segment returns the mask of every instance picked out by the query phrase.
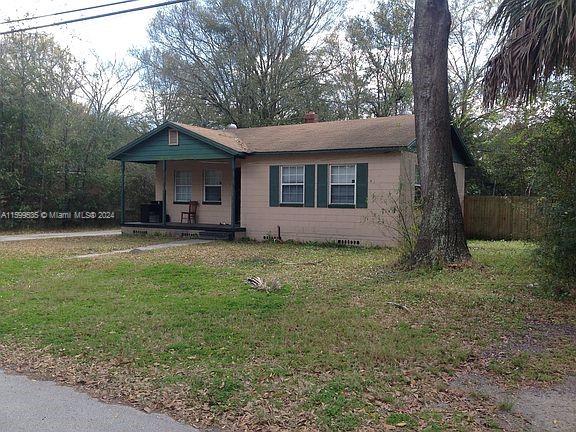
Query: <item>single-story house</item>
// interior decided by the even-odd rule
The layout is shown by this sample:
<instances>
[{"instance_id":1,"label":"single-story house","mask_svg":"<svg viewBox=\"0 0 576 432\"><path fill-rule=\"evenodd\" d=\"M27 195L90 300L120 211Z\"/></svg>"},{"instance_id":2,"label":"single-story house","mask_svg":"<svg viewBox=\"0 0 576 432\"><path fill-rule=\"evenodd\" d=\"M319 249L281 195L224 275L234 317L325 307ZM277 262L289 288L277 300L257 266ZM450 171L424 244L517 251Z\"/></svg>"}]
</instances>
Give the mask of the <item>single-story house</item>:
<instances>
[{"instance_id":1,"label":"single-story house","mask_svg":"<svg viewBox=\"0 0 576 432\"><path fill-rule=\"evenodd\" d=\"M316 114L308 113L303 124L247 128L236 128L232 125L224 130L216 130L172 122L167 122L114 152L108 158L121 161L122 177L121 225L124 233L168 232L180 236L235 238L246 237L257 240L276 239L302 241L334 242L352 245L393 245L396 241L394 230L376 221L389 196L404 205L414 199L418 180L415 147L415 121L412 115L342 121L318 122ZM125 217L124 190L124 171L126 162L154 164L156 176L155 202L144 205L139 221L127 221ZM465 167L474 163L457 130L453 128L453 160L460 200L464 199ZM188 212L190 201L194 201L196 218L189 220L184 212Z\"/></svg>"}]
</instances>

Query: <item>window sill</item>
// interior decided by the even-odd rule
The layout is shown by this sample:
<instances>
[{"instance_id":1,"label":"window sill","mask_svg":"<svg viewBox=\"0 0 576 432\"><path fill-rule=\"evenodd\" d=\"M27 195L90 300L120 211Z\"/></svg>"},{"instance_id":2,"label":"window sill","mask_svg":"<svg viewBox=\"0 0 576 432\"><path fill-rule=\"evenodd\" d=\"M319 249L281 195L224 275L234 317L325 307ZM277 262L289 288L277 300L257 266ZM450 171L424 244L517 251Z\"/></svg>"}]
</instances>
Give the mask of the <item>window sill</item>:
<instances>
[{"instance_id":1,"label":"window sill","mask_svg":"<svg viewBox=\"0 0 576 432\"><path fill-rule=\"evenodd\" d=\"M189 203L189 201L173 201L173 204L176 205L188 205Z\"/></svg>"},{"instance_id":2,"label":"window sill","mask_svg":"<svg viewBox=\"0 0 576 432\"><path fill-rule=\"evenodd\" d=\"M331 208L356 208L356 205L354 204L329 204L328 207Z\"/></svg>"},{"instance_id":3,"label":"window sill","mask_svg":"<svg viewBox=\"0 0 576 432\"><path fill-rule=\"evenodd\" d=\"M304 207L304 204L302 203L280 203L279 206L282 207Z\"/></svg>"},{"instance_id":4,"label":"window sill","mask_svg":"<svg viewBox=\"0 0 576 432\"><path fill-rule=\"evenodd\" d=\"M221 201L215 202L217 201L204 201L203 200L202 205L220 205L222 204Z\"/></svg>"}]
</instances>

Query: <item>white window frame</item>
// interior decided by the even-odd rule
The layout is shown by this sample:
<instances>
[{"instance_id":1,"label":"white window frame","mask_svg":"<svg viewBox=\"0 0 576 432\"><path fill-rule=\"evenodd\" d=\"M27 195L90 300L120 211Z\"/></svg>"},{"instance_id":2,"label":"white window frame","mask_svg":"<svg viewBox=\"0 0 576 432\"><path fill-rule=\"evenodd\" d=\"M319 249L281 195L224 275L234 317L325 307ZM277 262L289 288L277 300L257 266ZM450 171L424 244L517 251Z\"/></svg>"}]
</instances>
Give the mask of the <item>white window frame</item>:
<instances>
[{"instance_id":1,"label":"white window frame","mask_svg":"<svg viewBox=\"0 0 576 432\"><path fill-rule=\"evenodd\" d=\"M329 179L329 205L333 205L336 206L340 205L349 206L356 206L357 186L357 164L345 163L339 164L330 164L328 173ZM342 166L354 166L354 197L352 203L332 203L332 186L341 186L343 185L348 186L353 183L332 183L332 167L339 167Z\"/></svg>"},{"instance_id":2,"label":"white window frame","mask_svg":"<svg viewBox=\"0 0 576 432\"><path fill-rule=\"evenodd\" d=\"M203 202L205 203L216 204L221 204L222 202L222 178L223 178L221 170L214 168L204 168L203 173ZM206 189L207 185L209 187L219 187L220 189L220 200L216 201L208 200L206 198ZM219 173L220 181L221 182L217 185L213 184L207 184L206 181L206 172L209 171L214 171Z\"/></svg>"},{"instance_id":3,"label":"white window frame","mask_svg":"<svg viewBox=\"0 0 576 432\"><path fill-rule=\"evenodd\" d=\"M305 197L305 165L281 165L280 168L280 189L279 193L280 193L279 201L281 205L289 204L292 205L304 205ZM302 201L298 202L287 202L283 201L283 187L286 186L302 186ZM283 183L283 172L285 168L292 168L294 167L301 167L303 174L303 179L302 183Z\"/></svg>"},{"instance_id":4,"label":"white window frame","mask_svg":"<svg viewBox=\"0 0 576 432\"><path fill-rule=\"evenodd\" d=\"M175 129L168 129L168 145L171 146L178 146L179 144L179 131ZM174 133L175 133L176 140L173 143L171 140L171 134Z\"/></svg>"},{"instance_id":5,"label":"white window frame","mask_svg":"<svg viewBox=\"0 0 576 432\"><path fill-rule=\"evenodd\" d=\"M183 170L175 170L174 173L174 193L173 202L176 203L183 204L187 204L188 202L193 200L193 182L192 173L191 171ZM189 199L185 201L177 200L177 187L189 187L190 189L190 197ZM178 173L188 173L190 177L190 184L178 184L177 181L178 177Z\"/></svg>"}]
</instances>

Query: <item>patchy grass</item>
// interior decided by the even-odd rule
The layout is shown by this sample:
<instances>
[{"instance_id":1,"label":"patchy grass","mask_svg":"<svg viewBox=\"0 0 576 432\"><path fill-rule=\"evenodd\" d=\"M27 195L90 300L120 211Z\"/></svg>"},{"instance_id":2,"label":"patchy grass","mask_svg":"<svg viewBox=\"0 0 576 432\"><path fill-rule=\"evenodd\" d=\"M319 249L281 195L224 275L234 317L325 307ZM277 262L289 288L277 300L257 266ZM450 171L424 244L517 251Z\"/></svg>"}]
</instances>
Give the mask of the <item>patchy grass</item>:
<instances>
[{"instance_id":1,"label":"patchy grass","mask_svg":"<svg viewBox=\"0 0 576 432\"><path fill-rule=\"evenodd\" d=\"M141 246L164 243L174 241L174 238L159 236L105 236L101 237L81 237L61 239L48 239L4 242L0 243L0 260L7 260L16 257L27 258L56 258L95 253L103 253L118 250L124 250Z\"/></svg>"},{"instance_id":2,"label":"patchy grass","mask_svg":"<svg viewBox=\"0 0 576 432\"><path fill-rule=\"evenodd\" d=\"M159 242L159 239L123 238L52 239L3 245L0 254L0 350L3 365L42 374L83 387L91 393L166 412L195 424L223 424L251 430L380 430L397 426L407 430L466 430L487 428L487 414L464 409L450 394L445 383L459 369L512 333L524 331L527 317L575 325L574 304L547 299L527 286L537 279L530 258L533 246L518 242L471 242L475 266L459 269L401 271L392 265L398 257L393 250L283 244L213 243L133 255L117 255L85 260L65 259L71 255L112 250ZM523 377L545 380L570 373L574 351L561 342L554 348L528 354L530 358L498 358L490 363L492 372L513 384ZM243 282L249 276L280 279L284 288L271 293L257 292ZM391 301L407 305L408 312L387 304Z\"/></svg>"}]
</instances>

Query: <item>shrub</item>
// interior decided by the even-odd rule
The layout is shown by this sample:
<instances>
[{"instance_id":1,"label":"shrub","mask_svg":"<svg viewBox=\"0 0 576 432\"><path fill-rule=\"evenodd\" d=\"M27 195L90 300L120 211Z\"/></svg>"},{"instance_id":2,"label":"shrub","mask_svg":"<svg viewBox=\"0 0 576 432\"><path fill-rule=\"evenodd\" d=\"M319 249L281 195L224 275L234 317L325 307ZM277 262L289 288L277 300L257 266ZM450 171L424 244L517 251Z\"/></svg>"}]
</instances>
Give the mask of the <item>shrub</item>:
<instances>
[{"instance_id":1,"label":"shrub","mask_svg":"<svg viewBox=\"0 0 576 432\"><path fill-rule=\"evenodd\" d=\"M539 152L541 159L539 182L539 187L543 195L542 208L545 221L543 235L537 254L537 259L540 265L546 270L545 283L561 293L574 292L576 287L576 115L572 112L565 110L559 110L556 114L545 124L540 135L541 143Z\"/></svg>"}]
</instances>

